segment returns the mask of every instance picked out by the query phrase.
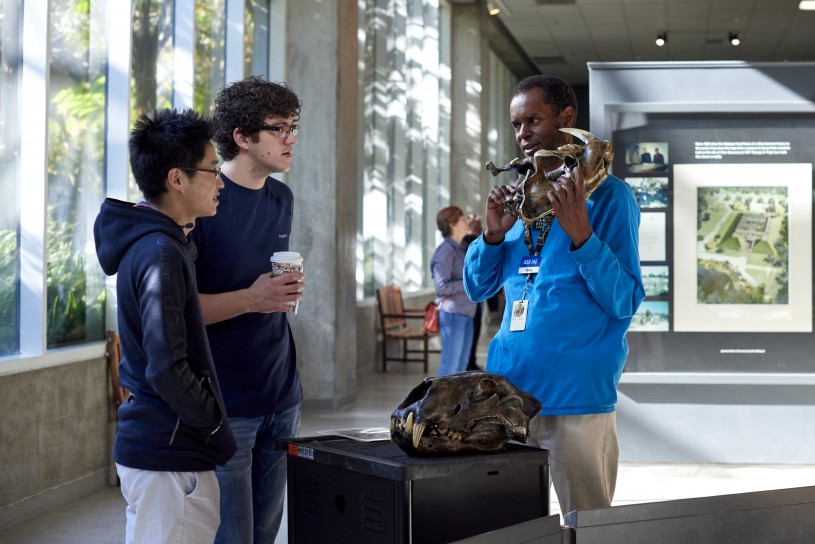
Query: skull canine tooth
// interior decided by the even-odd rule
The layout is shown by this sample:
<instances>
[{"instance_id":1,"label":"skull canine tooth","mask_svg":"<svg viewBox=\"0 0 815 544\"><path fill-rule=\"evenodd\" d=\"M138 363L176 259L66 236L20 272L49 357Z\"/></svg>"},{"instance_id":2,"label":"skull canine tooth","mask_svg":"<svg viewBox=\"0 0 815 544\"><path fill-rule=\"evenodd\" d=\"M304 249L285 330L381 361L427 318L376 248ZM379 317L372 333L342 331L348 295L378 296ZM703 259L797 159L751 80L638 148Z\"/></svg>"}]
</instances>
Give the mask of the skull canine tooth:
<instances>
[{"instance_id":1,"label":"skull canine tooth","mask_svg":"<svg viewBox=\"0 0 815 544\"><path fill-rule=\"evenodd\" d=\"M412 435L414 427L414 414L411 410L408 415L405 421L404 426L405 430L407 433Z\"/></svg>"},{"instance_id":2,"label":"skull canine tooth","mask_svg":"<svg viewBox=\"0 0 815 544\"><path fill-rule=\"evenodd\" d=\"M414 448L418 448L427 423L423 422L416 422L413 427L412 437L412 441Z\"/></svg>"}]
</instances>

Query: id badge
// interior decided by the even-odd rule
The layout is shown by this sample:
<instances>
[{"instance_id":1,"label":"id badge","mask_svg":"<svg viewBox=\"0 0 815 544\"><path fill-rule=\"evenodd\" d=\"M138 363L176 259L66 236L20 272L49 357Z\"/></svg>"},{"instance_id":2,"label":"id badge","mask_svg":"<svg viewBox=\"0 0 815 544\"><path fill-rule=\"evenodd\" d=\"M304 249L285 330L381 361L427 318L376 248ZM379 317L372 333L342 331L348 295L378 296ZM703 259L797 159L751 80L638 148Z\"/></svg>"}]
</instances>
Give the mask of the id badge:
<instances>
[{"instance_id":1,"label":"id badge","mask_svg":"<svg viewBox=\"0 0 815 544\"><path fill-rule=\"evenodd\" d=\"M528 300L521 300L512 302L512 312L510 324L510 331L524 331L527 318Z\"/></svg>"},{"instance_id":2,"label":"id badge","mask_svg":"<svg viewBox=\"0 0 815 544\"><path fill-rule=\"evenodd\" d=\"M532 256L526 256L522 257L519 268L519 274L534 274L538 273L540 269L541 259L541 255L536 255Z\"/></svg>"}]
</instances>

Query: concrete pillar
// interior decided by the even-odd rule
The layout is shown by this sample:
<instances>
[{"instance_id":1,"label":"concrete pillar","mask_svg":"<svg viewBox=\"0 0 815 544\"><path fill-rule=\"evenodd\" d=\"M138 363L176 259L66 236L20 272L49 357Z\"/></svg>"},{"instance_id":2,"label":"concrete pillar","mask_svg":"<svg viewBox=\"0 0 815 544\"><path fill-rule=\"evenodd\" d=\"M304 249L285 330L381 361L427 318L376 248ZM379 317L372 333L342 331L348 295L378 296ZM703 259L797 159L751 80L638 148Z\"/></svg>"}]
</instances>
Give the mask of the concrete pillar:
<instances>
[{"instance_id":1,"label":"concrete pillar","mask_svg":"<svg viewBox=\"0 0 815 544\"><path fill-rule=\"evenodd\" d=\"M450 203L470 212L483 215L483 203L489 188L485 168L487 149L486 133L488 117L487 95L489 71L486 10L483 2L471 0L455 0L451 6L451 103L452 107L450 136L451 140L451 174Z\"/></svg>"},{"instance_id":2,"label":"concrete pillar","mask_svg":"<svg viewBox=\"0 0 815 544\"><path fill-rule=\"evenodd\" d=\"M354 1L326 2L315 0L300 0L286 3L286 80L302 99L301 130L291 170L286 179L294 194L294 219L291 248L303 254L307 287L297 315L290 318L297 348L298 360L307 406L336 409L356 400L356 333L355 244L357 213L358 168L357 159L357 44L358 6Z\"/></svg>"}]
</instances>

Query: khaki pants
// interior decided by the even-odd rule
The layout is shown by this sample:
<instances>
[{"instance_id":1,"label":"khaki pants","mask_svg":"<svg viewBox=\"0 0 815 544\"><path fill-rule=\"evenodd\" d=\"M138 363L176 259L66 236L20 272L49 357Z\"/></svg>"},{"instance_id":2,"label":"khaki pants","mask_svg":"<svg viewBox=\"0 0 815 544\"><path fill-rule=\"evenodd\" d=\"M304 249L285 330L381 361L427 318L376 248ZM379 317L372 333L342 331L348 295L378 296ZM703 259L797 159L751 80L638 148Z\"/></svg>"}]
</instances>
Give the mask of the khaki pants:
<instances>
[{"instance_id":1,"label":"khaki pants","mask_svg":"<svg viewBox=\"0 0 815 544\"><path fill-rule=\"evenodd\" d=\"M616 417L613 413L569 416L535 416L530 422L530 443L537 441L540 447L549 450L550 473L563 515L574 510L583 510L610 506L615 491L619 456L616 428Z\"/></svg>"},{"instance_id":2,"label":"khaki pants","mask_svg":"<svg viewBox=\"0 0 815 544\"><path fill-rule=\"evenodd\" d=\"M204 544L213 542L220 522L220 513L219 509L220 493L215 471L193 472L160 472L135 469L116 464L121 483L121 491L128 504L126 511L126 544Z\"/></svg>"}]
</instances>

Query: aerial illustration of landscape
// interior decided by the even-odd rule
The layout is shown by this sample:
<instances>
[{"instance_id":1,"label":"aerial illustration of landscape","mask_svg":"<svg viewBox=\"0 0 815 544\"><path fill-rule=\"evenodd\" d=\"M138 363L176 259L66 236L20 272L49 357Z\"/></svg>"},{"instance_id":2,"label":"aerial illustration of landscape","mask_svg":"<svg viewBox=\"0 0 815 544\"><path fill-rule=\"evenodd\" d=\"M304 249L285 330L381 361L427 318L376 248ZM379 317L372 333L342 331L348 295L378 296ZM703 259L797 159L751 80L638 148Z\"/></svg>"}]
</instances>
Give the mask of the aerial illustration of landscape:
<instances>
[{"instance_id":1,"label":"aerial illustration of landscape","mask_svg":"<svg viewBox=\"0 0 815 544\"><path fill-rule=\"evenodd\" d=\"M789 205L787 186L706 186L697 188L697 304L787 304L789 299L789 249L788 226Z\"/></svg>"}]
</instances>

